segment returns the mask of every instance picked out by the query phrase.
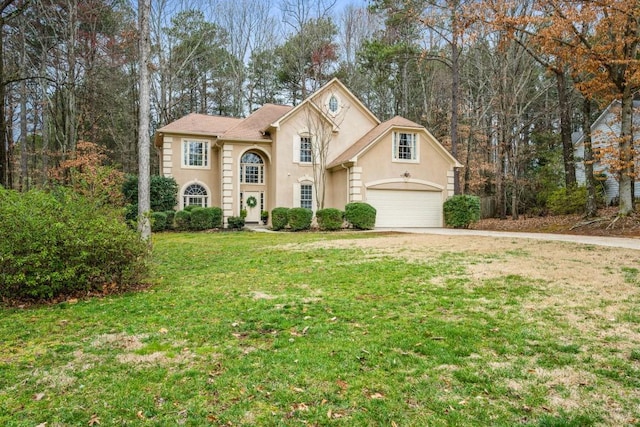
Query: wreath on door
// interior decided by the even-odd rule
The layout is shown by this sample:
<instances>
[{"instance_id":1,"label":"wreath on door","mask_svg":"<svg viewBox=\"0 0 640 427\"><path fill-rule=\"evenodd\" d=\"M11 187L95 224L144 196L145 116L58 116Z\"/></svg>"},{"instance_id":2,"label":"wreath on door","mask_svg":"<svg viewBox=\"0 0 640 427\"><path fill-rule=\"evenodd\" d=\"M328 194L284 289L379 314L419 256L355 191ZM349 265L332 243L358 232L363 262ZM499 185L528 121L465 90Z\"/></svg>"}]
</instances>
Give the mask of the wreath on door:
<instances>
[{"instance_id":1,"label":"wreath on door","mask_svg":"<svg viewBox=\"0 0 640 427\"><path fill-rule=\"evenodd\" d=\"M257 199L253 196L249 196L246 201L246 205L250 208L252 208L256 207L257 203Z\"/></svg>"}]
</instances>

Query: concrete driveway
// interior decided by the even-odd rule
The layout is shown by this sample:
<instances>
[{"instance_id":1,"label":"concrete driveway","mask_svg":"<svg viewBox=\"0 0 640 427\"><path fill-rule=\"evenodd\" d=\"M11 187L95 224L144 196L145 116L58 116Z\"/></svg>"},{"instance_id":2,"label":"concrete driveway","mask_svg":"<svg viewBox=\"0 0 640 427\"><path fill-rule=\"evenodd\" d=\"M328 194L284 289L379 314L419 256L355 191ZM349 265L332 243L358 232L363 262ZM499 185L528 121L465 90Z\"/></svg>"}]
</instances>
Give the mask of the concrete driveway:
<instances>
[{"instance_id":1,"label":"concrete driveway","mask_svg":"<svg viewBox=\"0 0 640 427\"><path fill-rule=\"evenodd\" d=\"M438 228L375 228L375 231L388 231L408 233L445 235L458 236L479 236L503 238L519 238L534 239L552 241L560 241L577 243L631 249L640 250L640 238L629 238L598 236L569 235L563 234L511 232L476 230Z\"/></svg>"}]
</instances>

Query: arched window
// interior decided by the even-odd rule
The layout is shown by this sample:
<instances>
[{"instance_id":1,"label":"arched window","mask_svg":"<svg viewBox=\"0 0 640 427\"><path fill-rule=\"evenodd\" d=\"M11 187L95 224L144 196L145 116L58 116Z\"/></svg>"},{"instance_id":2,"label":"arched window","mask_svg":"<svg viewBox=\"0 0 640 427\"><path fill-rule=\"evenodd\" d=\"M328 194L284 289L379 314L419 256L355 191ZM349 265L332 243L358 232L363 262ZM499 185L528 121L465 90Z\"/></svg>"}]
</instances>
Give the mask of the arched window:
<instances>
[{"instance_id":1,"label":"arched window","mask_svg":"<svg viewBox=\"0 0 640 427\"><path fill-rule=\"evenodd\" d=\"M335 95L332 95L329 100L328 105L328 106L330 113L335 114L338 112L339 108L339 104L338 100Z\"/></svg>"},{"instance_id":2,"label":"arched window","mask_svg":"<svg viewBox=\"0 0 640 427\"><path fill-rule=\"evenodd\" d=\"M184 190L183 197L183 205L184 207L192 205L204 207L208 207L208 197L206 189L202 185L196 184L191 184Z\"/></svg>"},{"instance_id":3,"label":"arched window","mask_svg":"<svg viewBox=\"0 0 640 427\"><path fill-rule=\"evenodd\" d=\"M240 166L240 179L241 183L254 184L264 184L264 162L260 156L252 152L248 152L242 156Z\"/></svg>"}]
</instances>

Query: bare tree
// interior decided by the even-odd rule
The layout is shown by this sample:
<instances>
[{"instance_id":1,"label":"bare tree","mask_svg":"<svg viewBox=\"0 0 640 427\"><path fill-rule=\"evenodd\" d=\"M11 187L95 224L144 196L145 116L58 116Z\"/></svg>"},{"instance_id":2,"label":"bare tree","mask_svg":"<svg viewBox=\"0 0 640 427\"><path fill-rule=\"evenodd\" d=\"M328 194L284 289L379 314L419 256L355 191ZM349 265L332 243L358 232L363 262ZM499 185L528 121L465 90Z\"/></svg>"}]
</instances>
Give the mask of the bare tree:
<instances>
[{"instance_id":1,"label":"bare tree","mask_svg":"<svg viewBox=\"0 0 640 427\"><path fill-rule=\"evenodd\" d=\"M317 209L323 209L325 204L327 173L327 168L330 145L335 132L340 126L345 119L348 106L339 106L336 114L331 113L329 103L321 103L317 98L309 98L306 102L307 104L304 109L304 115L305 125L308 130L311 141L311 155L314 183L313 187L314 189Z\"/></svg>"}]
</instances>

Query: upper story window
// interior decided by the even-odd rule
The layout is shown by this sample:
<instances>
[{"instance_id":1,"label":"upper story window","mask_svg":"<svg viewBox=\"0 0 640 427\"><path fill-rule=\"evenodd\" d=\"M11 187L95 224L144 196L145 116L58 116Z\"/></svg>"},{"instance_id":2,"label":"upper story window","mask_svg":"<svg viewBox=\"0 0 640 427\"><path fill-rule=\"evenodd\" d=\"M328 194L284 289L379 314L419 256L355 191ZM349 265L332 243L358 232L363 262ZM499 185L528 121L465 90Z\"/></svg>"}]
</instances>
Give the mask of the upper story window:
<instances>
[{"instance_id":1,"label":"upper story window","mask_svg":"<svg viewBox=\"0 0 640 427\"><path fill-rule=\"evenodd\" d=\"M300 157L299 161L302 163L312 163L312 140L311 136L301 136L300 139Z\"/></svg>"},{"instance_id":2,"label":"upper story window","mask_svg":"<svg viewBox=\"0 0 640 427\"><path fill-rule=\"evenodd\" d=\"M202 186L198 184L191 184L184 190L183 199L183 205L184 207L193 205L203 207L208 207L208 195L206 189Z\"/></svg>"},{"instance_id":3,"label":"upper story window","mask_svg":"<svg viewBox=\"0 0 640 427\"><path fill-rule=\"evenodd\" d=\"M264 184L264 162L260 156L249 151L242 156L240 166L240 182L250 184Z\"/></svg>"},{"instance_id":4,"label":"upper story window","mask_svg":"<svg viewBox=\"0 0 640 427\"><path fill-rule=\"evenodd\" d=\"M418 159L416 139L417 141L417 136L415 133L393 132L393 160L406 161L417 161Z\"/></svg>"},{"instance_id":5,"label":"upper story window","mask_svg":"<svg viewBox=\"0 0 640 427\"><path fill-rule=\"evenodd\" d=\"M328 108L330 113L335 114L337 113L340 107L339 104L337 97L334 95L332 95L329 100L328 104Z\"/></svg>"},{"instance_id":6,"label":"upper story window","mask_svg":"<svg viewBox=\"0 0 640 427\"><path fill-rule=\"evenodd\" d=\"M202 140L183 140L183 161L182 165L185 167L202 168L209 168L209 142Z\"/></svg>"}]
</instances>

